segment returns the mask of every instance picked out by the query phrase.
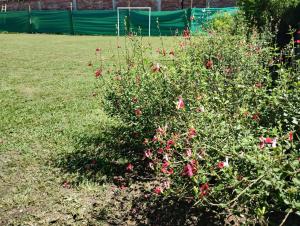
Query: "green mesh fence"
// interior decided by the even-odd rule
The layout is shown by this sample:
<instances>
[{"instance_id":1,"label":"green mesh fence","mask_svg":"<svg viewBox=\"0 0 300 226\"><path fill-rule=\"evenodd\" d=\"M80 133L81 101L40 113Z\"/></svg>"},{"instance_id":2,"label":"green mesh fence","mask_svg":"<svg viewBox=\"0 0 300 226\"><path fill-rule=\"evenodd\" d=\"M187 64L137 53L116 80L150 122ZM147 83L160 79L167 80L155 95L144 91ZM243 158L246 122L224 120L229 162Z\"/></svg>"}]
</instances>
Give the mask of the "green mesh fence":
<instances>
[{"instance_id":1,"label":"green mesh fence","mask_svg":"<svg viewBox=\"0 0 300 226\"><path fill-rule=\"evenodd\" d=\"M73 24L72 26L71 13L68 11L32 11L31 14L31 31L34 33L45 33L66 34L71 34L73 33L72 28Z\"/></svg>"},{"instance_id":2,"label":"green mesh fence","mask_svg":"<svg viewBox=\"0 0 300 226\"><path fill-rule=\"evenodd\" d=\"M94 10L70 11L50 10L48 11L36 11L26 12L24 11L0 13L0 31L30 33L43 33L66 34L89 35L117 35L117 11L111 10ZM238 8L210 8L202 9L195 8L186 10L170 11L151 11L151 20L150 31L152 36L163 35L174 35L181 34L183 30L189 27L192 33L201 32L204 24L205 24L220 13L235 13ZM120 34L123 35L129 32L132 32L144 35L148 35L149 31L149 12L144 10L129 10L120 10L120 16L119 20L120 26Z\"/></svg>"},{"instance_id":3,"label":"green mesh fence","mask_svg":"<svg viewBox=\"0 0 300 226\"><path fill-rule=\"evenodd\" d=\"M20 32L25 33L30 32L30 24L29 22L30 16L28 12L20 11L18 12L14 12L0 13L0 31L15 32Z\"/></svg>"}]
</instances>

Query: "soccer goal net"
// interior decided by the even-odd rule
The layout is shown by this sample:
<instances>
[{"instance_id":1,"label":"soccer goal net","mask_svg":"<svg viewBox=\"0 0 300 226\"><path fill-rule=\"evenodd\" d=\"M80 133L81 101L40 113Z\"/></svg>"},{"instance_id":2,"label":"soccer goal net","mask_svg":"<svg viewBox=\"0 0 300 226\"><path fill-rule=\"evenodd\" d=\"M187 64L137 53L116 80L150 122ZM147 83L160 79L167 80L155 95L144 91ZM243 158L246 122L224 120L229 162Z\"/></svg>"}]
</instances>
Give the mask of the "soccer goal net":
<instances>
[{"instance_id":1,"label":"soccer goal net","mask_svg":"<svg viewBox=\"0 0 300 226\"><path fill-rule=\"evenodd\" d=\"M136 29L143 30L143 34L147 29L147 35L151 37L151 7L117 7L117 32L119 37L121 32L120 33L121 28L125 28L129 29L129 33L130 32ZM138 21L137 19L133 17L138 17L139 19Z\"/></svg>"}]
</instances>

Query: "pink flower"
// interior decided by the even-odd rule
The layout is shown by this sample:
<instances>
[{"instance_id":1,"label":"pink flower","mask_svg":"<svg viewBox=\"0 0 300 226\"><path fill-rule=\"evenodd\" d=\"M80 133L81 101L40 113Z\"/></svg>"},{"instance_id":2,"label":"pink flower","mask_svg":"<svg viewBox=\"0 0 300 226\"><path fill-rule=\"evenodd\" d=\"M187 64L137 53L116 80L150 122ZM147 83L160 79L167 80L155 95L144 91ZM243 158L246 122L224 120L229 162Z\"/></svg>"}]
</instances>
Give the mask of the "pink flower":
<instances>
[{"instance_id":1,"label":"pink flower","mask_svg":"<svg viewBox=\"0 0 300 226\"><path fill-rule=\"evenodd\" d=\"M259 140L260 140L260 144L259 145L260 149L263 149L265 146L264 138L262 137L260 137Z\"/></svg>"},{"instance_id":2,"label":"pink flower","mask_svg":"<svg viewBox=\"0 0 300 226\"><path fill-rule=\"evenodd\" d=\"M213 67L213 61L212 60L208 60L205 65L206 67L206 69L212 69Z\"/></svg>"},{"instance_id":3,"label":"pink flower","mask_svg":"<svg viewBox=\"0 0 300 226\"><path fill-rule=\"evenodd\" d=\"M164 152L163 148L160 148L157 150L158 154L163 154L163 150Z\"/></svg>"},{"instance_id":4,"label":"pink flower","mask_svg":"<svg viewBox=\"0 0 300 226\"><path fill-rule=\"evenodd\" d=\"M135 109L134 111L136 116L139 117L142 115L142 111L139 109Z\"/></svg>"},{"instance_id":5,"label":"pink flower","mask_svg":"<svg viewBox=\"0 0 300 226\"><path fill-rule=\"evenodd\" d=\"M277 138L274 138L272 141L272 148L276 148L277 144Z\"/></svg>"},{"instance_id":6,"label":"pink flower","mask_svg":"<svg viewBox=\"0 0 300 226\"><path fill-rule=\"evenodd\" d=\"M98 78L101 76L102 76L102 71L103 70L99 69L95 71L95 77Z\"/></svg>"},{"instance_id":7,"label":"pink flower","mask_svg":"<svg viewBox=\"0 0 300 226\"><path fill-rule=\"evenodd\" d=\"M133 167L135 167L130 163L129 163L126 168L127 171L133 171Z\"/></svg>"},{"instance_id":8,"label":"pink flower","mask_svg":"<svg viewBox=\"0 0 300 226\"><path fill-rule=\"evenodd\" d=\"M164 181L163 184L163 188L165 189L169 189L170 187L170 181L168 180L169 181Z\"/></svg>"},{"instance_id":9,"label":"pink flower","mask_svg":"<svg viewBox=\"0 0 300 226\"><path fill-rule=\"evenodd\" d=\"M223 169L224 167L224 162L222 161L220 162L218 162L218 167L219 169Z\"/></svg>"},{"instance_id":10,"label":"pink flower","mask_svg":"<svg viewBox=\"0 0 300 226\"><path fill-rule=\"evenodd\" d=\"M149 162L149 168L153 170L154 170L154 166L153 162Z\"/></svg>"},{"instance_id":11,"label":"pink flower","mask_svg":"<svg viewBox=\"0 0 300 226\"><path fill-rule=\"evenodd\" d=\"M190 149L189 148L186 152L186 156L189 157L193 156L192 155L192 150Z\"/></svg>"},{"instance_id":12,"label":"pink flower","mask_svg":"<svg viewBox=\"0 0 300 226\"><path fill-rule=\"evenodd\" d=\"M295 40L296 45L297 44L300 44L300 38L299 40Z\"/></svg>"},{"instance_id":13,"label":"pink flower","mask_svg":"<svg viewBox=\"0 0 300 226\"><path fill-rule=\"evenodd\" d=\"M197 171L197 165L196 167L197 162L195 160L191 160L189 164L188 162L188 164L184 166L183 173L181 173L185 176L192 177Z\"/></svg>"},{"instance_id":14,"label":"pink flower","mask_svg":"<svg viewBox=\"0 0 300 226\"><path fill-rule=\"evenodd\" d=\"M153 142L157 142L158 141L158 137L156 136L154 136L152 140Z\"/></svg>"},{"instance_id":15,"label":"pink flower","mask_svg":"<svg viewBox=\"0 0 300 226\"><path fill-rule=\"evenodd\" d=\"M163 168L167 168L170 164L168 161L164 161L162 165Z\"/></svg>"},{"instance_id":16,"label":"pink flower","mask_svg":"<svg viewBox=\"0 0 300 226\"><path fill-rule=\"evenodd\" d=\"M194 128L190 128L188 132L188 136L190 140L191 139L195 137L196 135L196 130Z\"/></svg>"},{"instance_id":17,"label":"pink flower","mask_svg":"<svg viewBox=\"0 0 300 226\"><path fill-rule=\"evenodd\" d=\"M165 129L164 129L160 127L157 129L156 128L156 133L160 135L165 135L166 133Z\"/></svg>"},{"instance_id":18,"label":"pink flower","mask_svg":"<svg viewBox=\"0 0 300 226\"><path fill-rule=\"evenodd\" d=\"M154 193L156 193L158 195L162 193L163 191L164 190L160 187L158 186L154 188Z\"/></svg>"},{"instance_id":19,"label":"pink flower","mask_svg":"<svg viewBox=\"0 0 300 226\"><path fill-rule=\"evenodd\" d=\"M152 154L151 150L149 149L145 151L144 154L144 158L151 158Z\"/></svg>"},{"instance_id":20,"label":"pink flower","mask_svg":"<svg viewBox=\"0 0 300 226\"><path fill-rule=\"evenodd\" d=\"M292 143L293 139L293 132L291 132L293 131L289 132L289 141L291 141Z\"/></svg>"},{"instance_id":21,"label":"pink flower","mask_svg":"<svg viewBox=\"0 0 300 226\"><path fill-rule=\"evenodd\" d=\"M179 109L177 110L182 109L186 106L185 105L182 97L180 96L178 99L178 101L176 105L176 109Z\"/></svg>"},{"instance_id":22,"label":"pink flower","mask_svg":"<svg viewBox=\"0 0 300 226\"><path fill-rule=\"evenodd\" d=\"M273 140L269 137L268 137L264 139L264 142L267 144L272 144L273 142Z\"/></svg>"}]
</instances>

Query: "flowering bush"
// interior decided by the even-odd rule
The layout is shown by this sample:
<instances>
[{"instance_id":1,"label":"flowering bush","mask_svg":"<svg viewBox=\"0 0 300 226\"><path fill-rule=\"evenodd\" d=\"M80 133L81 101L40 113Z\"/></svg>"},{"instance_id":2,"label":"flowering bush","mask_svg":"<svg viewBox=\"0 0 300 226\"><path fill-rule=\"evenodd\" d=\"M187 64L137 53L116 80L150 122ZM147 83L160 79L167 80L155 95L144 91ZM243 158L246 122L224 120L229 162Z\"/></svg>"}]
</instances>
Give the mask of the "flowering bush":
<instances>
[{"instance_id":1,"label":"flowering bush","mask_svg":"<svg viewBox=\"0 0 300 226\"><path fill-rule=\"evenodd\" d=\"M129 37L133 51L128 51L126 67L122 68L118 65L116 71L109 75L99 78L102 86L106 87L104 101L105 109L112 115L122 120L128 127L130 142L141 144L142 148L136 150L135 158L142 159L145 165L145 170L157 175L159 183L152 191L155 195L173 196L193 202L195 206L226 216L234 215L239 217L240 221L263 222L267 214L274 211L288 211L288 213L300 211L299 144L299 104L300 92L299 72L297 68L288 68L267 42L254 36L247 39L243 36L229 36L225 34L211 35L203 37L179 37L177 47L155 51L143 46L143 42L137 38ZM127 171L135 171L134 163L127 166ZM270 73L270 67L276 64L277 68L275 72ZM276 79L272 78L276 73Z\"/></svg>"}]
</instances>

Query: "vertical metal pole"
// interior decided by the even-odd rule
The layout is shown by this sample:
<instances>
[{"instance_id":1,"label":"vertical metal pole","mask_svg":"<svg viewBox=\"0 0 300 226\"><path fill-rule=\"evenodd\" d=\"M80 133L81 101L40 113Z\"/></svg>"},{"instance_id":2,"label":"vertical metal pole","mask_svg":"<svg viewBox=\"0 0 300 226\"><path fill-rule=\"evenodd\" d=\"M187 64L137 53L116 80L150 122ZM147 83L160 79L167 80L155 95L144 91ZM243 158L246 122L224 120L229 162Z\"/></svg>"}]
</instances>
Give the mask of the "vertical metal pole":
<instances>
[{"instance_id":1,"label":"vertical metal pole","mask_svg":"<svg viewBox=\"0 0 300 226\"><path fill-rule=\"evenodd\" d=\"M151 35L151 6L149 9L149 38Z\"/></svg>"},{"instance_id":2,"label":"vertical metal pole","mask_svg":"<svg viewBox=\"0 0 300 226\"><path fill-rule=\"evenodd\" d=\"M73 9L73 5L71 1L70 3L70 11L74 10Z\"/></svg>"},{"instance_id":3,"label":"vertical metal pole","mask_svg":"<svg viewBox=\"0 0 300 226\"><path fill-rule=\"evenodd\" d=\"M77 10L77 0L73 0L73 10Z\"/></svg>"},{"instance_id":4,"label":"vertical metal pole","mask_svg":"<svg viewBox=\"0 0 300 226\"><path fill-rule=\"evenodd\" d=\"M38 8L40 11L42 7L41 6L41 1L36 2L38 3Z\"/></svg>"},{"instance_id":5,"label":"vertical metal pole","mask_svg":"<svg viewBox=\"0 0 300 226\"><path fill-rule=\"evenodd\" d=\"M119 10L117 7L117 17L118 21L117 24L118 36L120 36L120 27L119 14Z\"/></svg>"},{"instance_id":6,"label":"vertical metal pole","mask_svg":"<svg viewBox=\"0 0 300 226\"><path fill-rule=\"evenodd\" d=\"M114 9L115 11L116 5L116 4L115 0L112 0L113 11Z\"/></svg>"},{"instance_id":7,"label":"vertical metal pole","mask_svg":"<svg viewBox=\"0 0 300 226\"><path fill-rule=\"evenodd\" d=\"M157 10L160 11L161 11L161 0L156 0L157 2Z\"/></svg>"}]
</instances>

